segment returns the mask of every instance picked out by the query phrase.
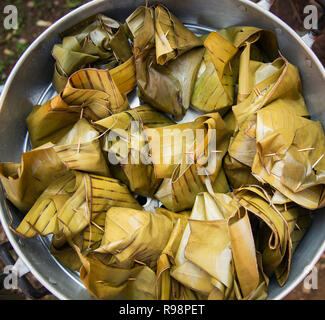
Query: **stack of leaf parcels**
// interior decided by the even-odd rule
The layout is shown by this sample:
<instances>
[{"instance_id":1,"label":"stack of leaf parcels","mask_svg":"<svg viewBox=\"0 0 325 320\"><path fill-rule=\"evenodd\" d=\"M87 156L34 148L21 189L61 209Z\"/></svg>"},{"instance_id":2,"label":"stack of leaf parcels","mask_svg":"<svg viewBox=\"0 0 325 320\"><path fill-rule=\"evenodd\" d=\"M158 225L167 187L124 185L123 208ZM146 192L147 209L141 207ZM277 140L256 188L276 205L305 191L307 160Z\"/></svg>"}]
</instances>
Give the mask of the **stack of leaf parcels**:
<instances>
[{"instance_id":1,"label":"stack of leaf parcels","mask_svg":"<svg viewBox=\"0 0 325 320\"><path fill-rule=\"evenodd\" d=\"M54 46L53 55L56 60L53 83L58 92L57 96L43 104L35 106L26 121L33 150L22 154L21 163L0 163L0 177L7 197L25 216L15 232L24 237L51 236L51 252L61 262L73 270L79 271L81 279L91 294L100 299L267 299L269 278L273 273L281 286L287 281L293 252L310 224L310 211L325 206L325 138L321 122L310 120L303 96L298 69L280 55L273 32L252 27L231 27L199 37L187 28L165 7L159 4L152 7L139 7L122 24L103 15L92 17L63 33L62 43ZM142 105L130 109L127 95L136 88ZM191 107L198 116L191 122L180 122ZM148 197L148 204L141 206L143 197ZM165 156L173 161L164 163Z\"/></svg>"}]
</instances>

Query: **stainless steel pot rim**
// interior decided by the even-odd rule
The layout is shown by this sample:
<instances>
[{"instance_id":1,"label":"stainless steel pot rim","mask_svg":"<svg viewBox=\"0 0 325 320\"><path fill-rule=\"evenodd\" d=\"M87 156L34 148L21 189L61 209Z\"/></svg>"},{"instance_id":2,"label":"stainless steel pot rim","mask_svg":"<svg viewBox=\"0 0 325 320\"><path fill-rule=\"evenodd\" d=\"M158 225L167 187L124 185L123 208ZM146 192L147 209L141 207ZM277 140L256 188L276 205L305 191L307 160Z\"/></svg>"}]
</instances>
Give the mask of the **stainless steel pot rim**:
<instances>
[{"instance_id":1,"label":"stainless steel pot rim","mask_svg":"<svg viewBox=\"0 0 325 320\"><path fill-rule=\"evenodd\" d=\"M95 8L108 1L106 0L94 0L83 5L61 18L52 25L37 38L33 42L20 58L11 72L6 82L0 97L0 113L6 96L11 85L15 78L16 74L20 71L20 67L25 59L32 54L35 49L42 41L46 39L48 35L58 28L74 18L77 20L79 15L94 7ZM249 0L237 0L240 9L244 13L248 6L254 9L263 16L266 16L273 20L279 27L285 29L290 35L305 51L307 56L313 61L325 80L325 70L321 62L315 54L304 42L295 31L279 18L270 12L265 10ZM8 238L12 245L15 251L33 274L40 282L44 286L48 288L49 284L48 279L42 276L33 265L25 256L18 242L14 238L9 226L4 219L5 211L0 205L0 221ZM288 294L308 275L321 256L325 249L325 239L310 263L298 277L284 290L276 296L277 301L283 298ZM68 298L58 290L55 286L51 286L50 291L60 299L65 300Z\"/></svg>"}]
</instances>

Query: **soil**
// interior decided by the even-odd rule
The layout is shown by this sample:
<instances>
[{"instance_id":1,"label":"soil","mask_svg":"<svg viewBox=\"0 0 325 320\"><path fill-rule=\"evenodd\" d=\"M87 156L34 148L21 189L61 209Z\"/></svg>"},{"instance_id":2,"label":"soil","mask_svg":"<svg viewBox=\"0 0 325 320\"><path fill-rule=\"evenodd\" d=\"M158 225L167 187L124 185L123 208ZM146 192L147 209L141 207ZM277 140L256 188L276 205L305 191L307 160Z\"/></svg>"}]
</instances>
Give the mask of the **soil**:
<instances>
[{"instance_id":1,"label":"soil","mask_svg":"<svg viewBox=\"0 0 325 320\"><path fill-rule=\"evenodd\" d=\"M58 19L77 7L90 1L84 0L46 0L40 1L18 0L2 0L0 4L0 24L2 24L5 17L3 13L5 6L11 4L16 6L18 10L18 20L19 26L17 30L10 31L0 28L0 85L4 83L16 62L22 54L38 35ZM317 264L318 276L318 289L312 289L308 290L304 288L303 282L284 299L287 300L325 300L325 253ZM284 1L279 1L275 0L272 11L280 16L286 22L301 32L301 16L295 15L296 20L284 6L279 3ZM16 300L27 299L20 289L9 291L0 290L0 300L7 299ZM323 30L318 33L320 35L315 46L315 51L324 62L324 46L325 38ZM0 243L7 241L6 237L0 224ZM35 287L40 287L39 283L32 275L28 275L28 277ZM52 300L56 299L53 295L49 294L41 299ZM296 0L296 3L314 3L315 1ZM0 274L4 267L4 263L0 260ZM298 10L301 8L297 5Z\"/></svg>"}]
</instances>

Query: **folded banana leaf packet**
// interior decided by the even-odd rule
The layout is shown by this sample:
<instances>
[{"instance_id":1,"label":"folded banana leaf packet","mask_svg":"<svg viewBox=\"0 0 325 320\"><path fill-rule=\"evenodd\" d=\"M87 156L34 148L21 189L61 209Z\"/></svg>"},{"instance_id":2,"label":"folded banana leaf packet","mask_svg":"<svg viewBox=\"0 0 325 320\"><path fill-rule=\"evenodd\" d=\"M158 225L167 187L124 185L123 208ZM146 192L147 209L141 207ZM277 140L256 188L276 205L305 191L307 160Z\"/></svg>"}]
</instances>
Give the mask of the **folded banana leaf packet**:
<instances>
[{"instance_id":1,"label":"folded banana leaf packet","mask_svg":"<svg viewBox=\"0 0 325 320\"><path fill-rule=\"evenodd\" d=\"M23 218L14 232L24 238L46 237L50 239L50 252L57 261L77 273L90 294L97 299L226 300L259 300L268 298L269 277L275 276L279 286L283 286L288 278L294 253L312 221L310 212L325 206L325 138L323 126L317 119L311 120L303 93L299 70L282 55L274 32L251 26L236 26L197 35L162 4L140 6L123 22L100 14L90 17L61 33L61 42L54 45L52 54L55 59L53 85L57 92L54 97L35 106L26 119L31 148L22 153L20 162L0 163L0 179L7 198L22 214ZM136 95L140 101L136 106L133 99Z\"/></svg>"}]
</instances>

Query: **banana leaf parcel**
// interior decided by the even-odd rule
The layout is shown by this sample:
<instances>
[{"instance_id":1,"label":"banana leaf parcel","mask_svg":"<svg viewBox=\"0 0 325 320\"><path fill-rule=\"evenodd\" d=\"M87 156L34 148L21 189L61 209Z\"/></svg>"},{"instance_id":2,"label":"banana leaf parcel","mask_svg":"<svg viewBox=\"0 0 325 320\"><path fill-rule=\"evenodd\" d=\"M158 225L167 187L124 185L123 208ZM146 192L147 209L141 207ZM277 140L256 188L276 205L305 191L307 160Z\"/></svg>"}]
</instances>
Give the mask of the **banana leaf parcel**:
<instances>
[{"instance_id":1,"label":"banana leaf parcel","mask_svg":"<svg viewBox=\"0 0 325 320\"><path fill-rule=\"evenodd\" d=\"M132 57L115 71L92 69L85 69L75 72L69 79L66 86L57 96L41 105L36 105L27 118L26 122L33 148L49 142L55 143L63 137L82 116L89 120L98 120L107 117L113 113L117 113L129 109L129 103L125 95L135 87L135 71Z\"/></svg>"},{"instance_id":2,"label":"banana leaf parcel","mask_svg":"<svg viewBox=\"0 0 325 320\"><path fill-rule=\"evenodd\" d=\"M292 106L287 105L285 110L281 104L274 103L257 112L257 126L256 131L257 151L252 168L252 172L263 181L267 182L286 197L304 207L310 209L316 209L321 205L324 188L325 148L325 139L323 127L320 122L311 120L298 116Z\"/></svg>"},{"instance_id":3,"label":"banana leaf parcel","mask_svg":"<svg viewBox=\"0 0 325 320\"><path fill-rule=\"evenodd\" d=\"M203 56L204 49L200 48L203 44L200 38L197 37L188 29L172 14L164 7L159 4L151 8L145 7L140 7L127 18L126 23L133 37L133 42L136 66L137 80L139 98L145 102L162 111L172 114L176 120L181 120L189 107L195 79Z\"/></svg>"},{"instance_id":4,"label":"banana leaf parcel","mask_svg":"<svg viewBox=\"0 0 325 320\"><path fill-rule=\"evenodd\" d=\"M224 112L233 104L234 100L236 75L236 70L232 68L231 61L236 54L238 49L232 45L233 44L216 32L211 32L204 42L205 52L195 82L193 92L191 98L191 106L203 112L213 112L215 111Z\"/></svg>"},{"instance_id":5,"label":"banana leaf parcel","mask_svg":"<svg viewBox=\"0 0 325 320\"><path fill-rule=\"evenodd\" d=\"M191 105L196 109L206 112L218 111L223 113L229 109L235 102L235 88L237 82L238 84L238 90L237 103L240 103L248 94L250 85L252 80L249 76L249 62L251 59L261 61L264 59L263 52L269 59L274 60L278 55L278 45L274 34L270 31L252 27L229 27L231 28L222 29L217 32L212 32L205 38L204 43L206 51L197 76L191 101Z\"/></svg>"},{"instance_id":6,"label":"banana leaf parcel","mask_svg":"<svg viewBox=\"0 0 325 320\"><path fill-rule=\"evenodd\" d=\"M165 64L169 61L178 57L188 51L194 48L202 45L201 39L197 37L188 29L165 7L159 4L155 6L155 35L156 51L157 63L161 65Z\"/></svg>"},{"instance_id":7,"label":"banana leaf parcel","mask_svg":"<svg viewBox=\"0 0 325 320\"><path fill-rule=\"evenodd\" d=\"M168 126L174 123L168 117L154 109L148 105L143 105L133 109L113 115L107 118L97 121L96 125L106 128L104 137L103 150L107 152L110 160L110 166L113 176L119 179L129 186L130 190L138 195L152 197L162 181L155 173L154 170L147 145L147 138L144 132L145 128L154 128Z\"/></svg>"},{"instance_id":8,"label":"banana leaf parcel","mask_svg":"<svg viewBox=\"0 0 325 320\"><path fill-rule=\"evenodd\" d=\"M55 181L42 193L16 230L17 233L25 237L30 238L39 235L46 236L44 235L54 234L54 244L57 249L63 246L67 241L69 242L89 225L91 224L92 219L101 213L106 212L110 207L115 206L135 208L140 209L141 207L130 193L127 187L116 179L87 174L75 171Z\"/></svg>"},{"instance_id":9,"label":"banana leaf parcel","mask_svg":"<svg viewBox=\"0 0 325 320\"><path fill-rule=\"evenodd\" d=\"M222 169L222 160L227 151L229 143L230 133L218 112L198 117L194 123L176 125L178 127L186 125L187 133L184 135L191 137L182 144L177 143L175 139L170 143L171 140L164 138L160 145L164 152L157 153L161 155L173 154L172 148L179 147L180 152L174 162L167 166L163 164L163 172L170 173L172 168L172 173L169 178L165 178L154 197L163 203L167 209L176 212L190 209L193 205L197 194L206 190L206 179L208 178L214 186L214 190L220 192L227 192L229 189L228 184ZM154 159L157 148L152 147L157 144L157 138L151 141L151 150ZM189 130L189 126L194 126L202 133L196 137L192 131L193 127ZM155 171L159 170L164 160L154 162ZM184 134L177 133L174 137L183 138ZM167 146L163 144L167 139ZM191 142L196 139L195 143Z\"/></svg>"},{"instance_id":10,"label":"banana leaf parcel","mask_svg":"<svg viewBox=\"0 0 325 320\"><path fill-rule=\"evenodd\" d=\"M204 50L203 48L196 48L184 54L167 64L163 65L159 65L156 61L156 48L150 47L141 52L135 59L138 90L139 98L161 111L172 114L175 120L181 120L189 107L195 79L197 73L201 62Z\"/></svg>"},{"instance_id":11,"label":"banana leaf parcel","mask_svg":"<svg viewBox=\"0 0 325 320\"><path fill-rule=\"evenodd\" d=\"M299 75L297 69L286 60L281 57L272 63L264 63L251 60L247 61L248 65L249 75L246 80L243 77L242 81L251 83L245 87L249 93L247 97L240 103L233 107L233 113L235 117L237 125L237 131L232 139L228 150L229 160L225 165L225 171L228 165L234 165L239 166L247 173L251 171L257 151L256 140L256 130L257 112L271 105L278 105L279 109L284 109L293 108L295 113L299 116L308 117L309 115L301 91L301 84ZM230 174L229 179L233 180L235 188L248 184L259 184L258 180L253 181L255 178L248 176L242 176L243 180L234 176L235 170Z\"/></svg>"},{"instance_id":12,"label":"banana leaf parcel","mask_svg":"<svg viewBox=\"0 0 325 320\"><path fill-rule=\"evenodd\" d=\"M308 211L294 204L288 205L273 205L270 196L260 187L256 187L252 186L238 189L234 191L235 197L244 208L255 215L264 223L263 227L258 229L255 242L258 246L258 250L262 253L262 258L263 270L269 275L274 272L281 287L286 282L290 269L291 261L293 252L304 235L310 224L310 215Z\"/></svg>"},{"instance_id":13,"label":"banana leaf parcel","mask_svg":"<svg viewBox=\"0 0 325 320\"><path fill-rule=\"evenodd\" d=\"M60 139L54 147L54 149L58 156L63 162L69 170L78 170L92 173L104 176L110 176L110 173L102 151L99 139L99 132L92 127L85 118L80 119L66 135Z\"/></svg>"},{"instance_id":14,"label":"banana leaf parcel","mask_svg":"<svg viewBox=\"0 0 325 320\"><path fill-rule=\"evenodd\" d=\"M90 66L99 68L112 69L118 65L128 60L132 55L132 50L126 33L123 27L119 22L112 19L101 14L99 14L91 19L87 19L63 33L64 37L61 44L54 45L52 54L56 61L53 82L55 89L59 92L65 87L69 77L75 72L86 66Z\"/></svg>"},{"instance_id":15,"label":"banana leaf parcel","mask_svg":"<svg viewBox=\"0 0 325 320\"><path fill-rule=\"evenodd\" d=\"M105 223L105 232L100 247L95 250L95 252L109 254L113 255L108 264L112 266L124 268L131 268L136 263L148 266L154 268L157 262L159 256L167 243L170 234L172 230L172 221L165 215L148 211L115 207L108 210Z\"/></svg>"},{"instance_id":16,"label":"banana leaf parcel","mask_svg":"<svg viewBox=\"0 0 325 320\"><path fill-rule=\"evenodd\" d=\"M154 271L146 266L140 266L138 265L131 269L118 268L105 265L93 258L81 255L80 253L80 258L82 262L82 267L80 271L80 277L86 287L92 295L100 299L119 300L155 300L155 293L156 279Z\"/></svg>"},{"instance_id":17,"label":"banana leaf parcel","mask_svg":"<svg viewBox=\"0 0 325 320\"><path fill-rule=\"evenodd\" d=\"M189 220L181 239L170 274L174 278L207 299L250 299L254 294L256 299L266 297L264 290L259 290L265 281L264 277L260 275L255 249L254 241L249 219L247 213L239 211L240 205L228 194L211 194L206 192L198 194Z\"/></svg>"},{"instance_id":18,"label":"banana leaf parcel","mask_svg":"<svg viewBox=\"0 0 325 320\"><path fill-rule=\"evenodd\" d=\"M56 153L51 145L50 145L23 153L21 157L21 163L0 163L0 179L5 190L6 196L16 207L24 213L26 213L33 205L42 192L56 179L67 174L67 169Z\"/></svg>"}]
</instances>

